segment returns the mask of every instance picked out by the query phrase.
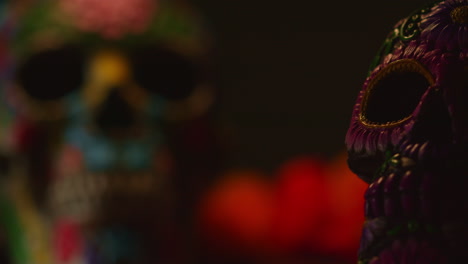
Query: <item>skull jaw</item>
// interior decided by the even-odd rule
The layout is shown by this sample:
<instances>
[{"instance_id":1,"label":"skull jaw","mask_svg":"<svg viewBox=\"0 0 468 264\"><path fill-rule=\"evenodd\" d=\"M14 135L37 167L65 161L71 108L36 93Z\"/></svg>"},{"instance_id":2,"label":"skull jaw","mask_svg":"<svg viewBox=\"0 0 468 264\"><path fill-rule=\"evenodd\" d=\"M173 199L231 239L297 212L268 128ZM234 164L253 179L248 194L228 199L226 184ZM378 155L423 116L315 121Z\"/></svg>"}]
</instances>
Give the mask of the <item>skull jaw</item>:
<instances>
[{"instance_id":1,"label":"skull jaw","mask_svg":"<svg viewBox=\"0 0 468 264\"><path fill-rule=\"evenodd\" d=\"M126 173L122 174L108 173L100 173L96 174L90 173L61 178L53 182L49 192L49 196L51 207L54 217L65 217L74 219L84 225L89 225L90 223L116 221L130 221L129 217L136 221L135 215L140 215L143 219L150 216L153 212L157 212L157 208L163 195L163 179L152 174L153 173Z\"/></svg>"},{"instance_id":2,"label":"skull jaw","mask_svg":"<svg viewBox=\"0 0 468 264\"><path fill-rule=\"evenodd\" d=\"M63 222L74 225L81 239L82 246L94 252L94 257L105 263L147 263L160 258L164 258L165 254L158 245L163 245L169 238L166 233L167 229L172 227L171 221L173 216L168 208L171 201L168 191L168 184L163 174L159 171L151 173L146 172L118 173L102 173L98 175L90 173L58 179L54 182L49 190L50 210L50 220L53 229ZM76 252L75 258L87 258L88 252ZM121 246L132 250L125 249L122 254L119 249L106 248L113 245ZM82 263L95 263L87 259ZM58 254L62 253L61 248L57 249Z\"/></svg>"},{"instance_id":3,"label":"skull jaw","mask_svg":"<svg viewBox=\"0 0 468 264\"><path fill-rule=\"evenodd\" d=\"M385 154L382 152L378 152L372 155L364 154L366 153L357 154L352 152L348 152L348 166L352 172L358 176L362 180L369 184L371 184L375 178L380 168L385 161Z\"/></svg>"},{"instance_id":4,"label":"skull jaw","mask_svg":"<svg viewBox=\"0 0 468 264\"><path fill-rule=\"evenodd\" d=\"M385 168L371 184L365 194L366 206L366 221L364 225L359 257L362 262L385 263L386 254L393 253L397 263L406 260L408 253L404 253L402 248L412 247L415 262L417 256L426 256L430 250L434 253L435 263L444 263L451 261L467 260L468 257L463 249L466 245L466 238L468 234L464 225L468 220L465 213L468 209L468 201L463 194L468 183L468 170L462 161L468 156L466 151L463 156L455 146L447 162L429 162L429 158L418 162L409 154L395 154ZM455 161L456 156L459 162Z\"/></svg>"}]
</instances>

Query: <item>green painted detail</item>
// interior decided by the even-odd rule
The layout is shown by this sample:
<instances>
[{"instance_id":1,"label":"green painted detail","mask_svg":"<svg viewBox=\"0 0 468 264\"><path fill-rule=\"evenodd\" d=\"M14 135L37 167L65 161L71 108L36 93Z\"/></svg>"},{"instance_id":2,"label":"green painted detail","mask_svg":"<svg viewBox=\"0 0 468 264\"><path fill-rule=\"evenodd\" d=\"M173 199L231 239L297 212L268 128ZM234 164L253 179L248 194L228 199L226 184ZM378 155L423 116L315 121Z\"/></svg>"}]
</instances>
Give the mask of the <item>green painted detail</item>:
<instances>
[{"instance_id":1,"label":"green painted detail","mask_svg":"<svg viewBox=\"0 0 468 264\"><path fill-rule=\"evenodd\" d=\"M419 25L421 21L421 14L417 13L413 15L408 17L403 23L400 28L399 35L399 39L405 42L415 39L420 33L420 27Z\"/></svg>"},{"instance_id":2,"label":"green painted detail","mask_svg":"<svg viewBox=\"0 0 468 264\"><path fill-rule=\"evenodd\" d=\"M399 36L400 40L404 41L404 42L412 40L416 38L420 34L421 30L420 26L423 15L429 13L436 3L430 3L430 4L414 12L409 16L408 16L400 27Z\"/></svg>"},{"instance_id":3,"label":"green painted detail","mask_svg":"<svg viewBox=\"0 0 468 264\"><path fill-rule=\"evenodd\" d=\"M25 246L26 245L25 236L19 220L14 206L10 203L8 197L7 199L3 193L0 197L0 214L1 224L5 227L6 231L6 235L8 239L9 245L9 250L13 260L13 263L18 264L29 264L30 257L28 252Z\"/></svg>"},{"instance_id":4,"label":"green painted detail","mask_svg":"<svg viewBox=\"0 0 468 264\"><path fill-rule=\"evenodd\" d=\"M385 40L381 47L380 47L378 51L377 56L375 56L370 66L369 70L368 75L380 64L382 59L393 51L394 47L395 44L398 39L399 33L399 29L395 28L389 35Z\"/></svg>"},{"instance_id":5,"label":"green painted detail","mask_svg":"<svg viewBox=\"0 0 468 264\"><path fill-rule=\"evenodd\" d=\"M407 225L408 231L413 233L414 232L418 231L420 228L420 224L415 220L410 220Z\"/></svg>"},{"instance_id":6,"label":"green painted detail","mask_svg":"<svg viewBox=\"0 0 468 264\"><path fill-rule=\"evenodd\" d=\"M390 165L396 167L400 166L401 162L401 156L400 154L396 154L394 155L393 155L389 162Z\"/></svg>"},{"instance_id":7,"label":"green painted detail","mask_svg":"<svg viewBox=\"0 0 468 264\"><path fill-rule=\"evenodd\" d=\"M372 181L374 181L384 173L388 168L391 163L391 162L393 155L391 151L389 150L388 149L385 153L385 156L384 161L381 167L376 170L373 177Z\"/></svg>"},{"instance_id":8,"label":"green painted detail","mask_svg":"<svg viewBox=\"0 0 468 264\"><path fill-rule=\"evenodd\" d=\"M383 44L380 48L376 56L373 60L370 67L368 75L381 63L383 58L392 52L395 48L395 44L399 42L405 43L412 40L416 39L420 34L421 30L420 26L422 19L423 15L429 13L435 5L442 1L438 0L427 5L422 8L415 11L407 17L399 27L395 27L392 32L388 35Z\"/></svg>"},{"instance_id":9,"label":"green painted detail","mask_svg":"<svg viewBox=\"0 0 468 264\"><path fill-rule=\"evenodd\" d=\"M431 224L427 224L423 227L425 228L426 232L431 233L436 233L440 232L440 228L437 227Z\"/></svg>"},{"instance_id":10,"label":"green painted detail","mask_svg":"<svg viewBox=\"0 0 468 264\"><path fill-rule=\"evenodd\" d=\"M405 224L401 224L394 227L388 231L387 230L387 235L391 236L395 236L399 234L404 230L406 230L411 233L417 232L421 230L423 230L427 232L428 233L434 233L439 232L439 229L435 226L431 224L422 224L416 220L410 220Z\"/></svg>"},{"instance_id":11,"label":"green painted detail","mask_svg":"<svg viewBox=\"0 0 468 264\"><path fill-rule=\"evenodd\" d=\"M399 225L393 228L388 231L387 230L387 235L391 236L395 236L399 234L403 229L403 225Z\"/></svg>"}]
</instances>

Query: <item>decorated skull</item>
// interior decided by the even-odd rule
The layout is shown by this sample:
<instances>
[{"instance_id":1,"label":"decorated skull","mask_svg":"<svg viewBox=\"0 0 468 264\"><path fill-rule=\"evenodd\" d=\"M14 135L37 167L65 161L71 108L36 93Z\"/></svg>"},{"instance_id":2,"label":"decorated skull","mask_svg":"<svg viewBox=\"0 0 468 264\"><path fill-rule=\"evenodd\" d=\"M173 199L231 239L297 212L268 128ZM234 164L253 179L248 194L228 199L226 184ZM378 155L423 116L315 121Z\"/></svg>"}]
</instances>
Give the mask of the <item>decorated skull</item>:
<instances>
[{"instance_id":1,"label":"decorated skull","mask_svg":"<svg viewBox=\"0 0 468 264\"><path fill-rule=\"evenodd\" d=\"M365 220L359 253L360 263L461 263L467 261L468 232L467 225L468 200L465 194L468 183L468 0L445 0L432 3L398 22L386 39L375 60L356 102L346 140L349 156L348 163L351 170L370 185L365 194Z\"/></svg>"},{"instance_id":2,"label":"decorated skull","mask_svg":"<svg viewBox=\"0 0 468 264\"><path fill-rule=\"evenodd\" d=\"M0 65L1 77L1 151L10 166L3 171L2 198L2 217L14 263L146 263L167 258L172 249L164 238L174 238L163 234L172 228L169 217L172 197L170 177L174 172L164 124L169 120L191 119L201 115L211 103L211 90L203 73L207 49L206 37L200 18L182 1L150 0L30 0L1 3Z\"/></svg>"}]
</instances>

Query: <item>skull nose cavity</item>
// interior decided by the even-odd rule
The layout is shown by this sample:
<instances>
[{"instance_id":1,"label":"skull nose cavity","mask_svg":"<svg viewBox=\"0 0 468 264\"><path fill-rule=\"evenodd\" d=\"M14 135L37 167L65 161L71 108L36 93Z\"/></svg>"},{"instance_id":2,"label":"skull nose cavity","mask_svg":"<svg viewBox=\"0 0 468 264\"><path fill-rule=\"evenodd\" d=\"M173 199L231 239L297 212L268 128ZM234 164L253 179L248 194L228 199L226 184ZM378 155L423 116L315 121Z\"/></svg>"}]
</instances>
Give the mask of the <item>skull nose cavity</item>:
<instances>
[{"instance_id":1,"label":"skull nose cavity","mask_svg":"<svg viewBox=\"0 0 468 264\"><path fill-rule=\"evenodd\" d=\"M385 160L383 153L378 153L375 155L367 155L363 154L359 155L358 154L350 155L349 154L347 162L351 171L364 181L370 184L374 180L374 176Z\"/></svg>"},{"instance_id":2,"label":"skull nose cavity","mask_svg":"<svg viewBox=\"0 0 468 264\"><path fill-rule=\"evenodd\" d=\"M134 111L120 94L118 87L114 87L111 91L100 107L98 109L94 119L95 125L102 130L125 128L133 126L136 122L136 117Z\"/></svg>"},{"instance_id":3,"label":"skull nose cavity","mask_svg":"<svg viewBox=\"0 0 468 264\"><path fill-rule=\"evenodd\" d=\"M388 66L384 68L370 81L363 100L360 117L362 123L366 125L384 127L396 125L410 118L415 109L418 105L423 95L430 86L434 83L432 75L418 62L410 59L403 59L389 64Z\"/></svg>"},{"instance_id":4,"label":"skull nose cavity","mask_svg":"<svg viewBox=\"0 0 468 264\"><path fill-rule=\"evenodd\" d=\"M452 10L450 14L451 18L454 23L463 24L468 24L468 5L464 5L466 6L461 6L456 8Z\"/></svg>"}]
</instances>

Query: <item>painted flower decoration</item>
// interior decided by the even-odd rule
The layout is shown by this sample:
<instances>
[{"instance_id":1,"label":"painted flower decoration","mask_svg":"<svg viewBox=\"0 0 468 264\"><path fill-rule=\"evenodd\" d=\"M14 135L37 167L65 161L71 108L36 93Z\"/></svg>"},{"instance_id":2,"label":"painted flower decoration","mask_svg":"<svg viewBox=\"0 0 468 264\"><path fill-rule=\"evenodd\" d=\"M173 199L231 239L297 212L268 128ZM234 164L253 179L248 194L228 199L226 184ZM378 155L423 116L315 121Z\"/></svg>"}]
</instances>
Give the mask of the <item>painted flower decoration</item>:
<instances>
[{"instance_id":1,"label":"painted flower decoration","mask_svg":"<svg viewBox=\"0 0 468 264\"><path fill-rule=\"evenodd\" d=\"M442 75L447 75L447 70L440 65L449 65L457 60L456 56L464 56L468 48L468 0L447 0L439 3L428 9L423 9L396 25L392 37L388 39L388 51L381 55L366 81L355 106L350 128L347 135L346 142L349 149L358 153L362 151L373 154L377 151L384 151L387 147L397 145L413 127L417 115L421 110L421 104L430 92L438 87L445 85L440 82ZM417 73L425 77L428 81L427 87L432 87L423 93L417 95L421 98L420 104L402 109L407 114L405 118L382 124L377 124L367 119L366 111L370 106L366 105L370 95L369 91L374 89L381 79L393 71L403 71ZM393 100L377 108L383 112L392 113L386 109L395 109ZM451 114L454 102L454 96L447 94L446 98L449 102ZM406 31L409 27L406 21L412 21L414 31ZM411 106L402 99L398 106ZM447 53L447 51L457 51L454 53ZM414 28L419 28L420 32Z\"/></svg>"},{"instance_id":2,"label":"painted flower decoration","mask_svg":"<svg viewBox=\"0 0 468 264\"><path fill-rule=\"evenodd\" d=\"M114 39L122 37L125 33L142 33L149 25L158 5L155 0L61 0L60 7L65 14L69 15L76 27L84 31L99 33L105 37Z\"/></svg>"},{"instance_id":3,"label":"painted flower decoration","mask_svg":"<svg viewBox=\"0 0 468 264\"><path fill-rule=\"evenodd\" d=\"M450 50L468 50L468 39L467 35L468 29L468 0L446 0L433 7L432 11L421 21L422 32L421 33L421 37L431 43L435 43L435 48Z\"/></svg>"},{"instance_id":4,"label":"painted flower decoration","mask_svg":"<svg viewBox=\"0 0 468 264\"><path fill-rule=\"evenodd\" d=\"M439 50L432 50L425 44L421 45L416 41L410 41L407 46L400 46L391 53L384 57L382 64L374 69L364 84L365 89L359 94L358 101L354 109L353 118L346 139L347 146L358 153L364 150L369 153L374 153L378 151L383 151L389 147L397 145L413 127L415 120L414 118L406 118L398 121L393 124L382 126L375 124L366 118L363 112L366 107L366 90L372 89L376 82L380 81L380 76L385 76L387 71L406 71L419 72L431 80L430 73L438 73L437 65L432 62L443 56ZM432 88L421 94L422 100L412 108L407 109L414 109L410 116L416 116L421 110L421 103L431 90L435 89L436 85L433 80L430 84ZM395 102L389 102L388 108ZM400 102L404 107L408 103ZM421 63L414 63L418 61ZM365 126L360 123L363 122Z\"/></svg>"}]
</instances>

